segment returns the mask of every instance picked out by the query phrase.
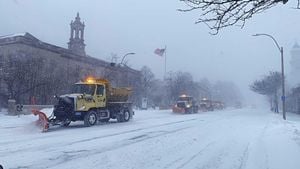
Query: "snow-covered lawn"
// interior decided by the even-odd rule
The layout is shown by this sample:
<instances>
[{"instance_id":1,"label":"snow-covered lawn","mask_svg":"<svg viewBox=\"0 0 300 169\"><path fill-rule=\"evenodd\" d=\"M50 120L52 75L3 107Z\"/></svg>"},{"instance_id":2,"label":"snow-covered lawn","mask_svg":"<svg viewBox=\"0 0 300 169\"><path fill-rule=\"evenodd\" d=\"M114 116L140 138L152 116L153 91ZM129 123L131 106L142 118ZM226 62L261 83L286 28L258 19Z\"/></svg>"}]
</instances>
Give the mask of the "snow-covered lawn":
<instances>
[{"instance_id":1,"label":"snow-covered lawn","mask_svg":"<svg viewBox=\"0 0 300 169\"><path fill-rule=\"evenodd\" d=\"M112 121L107 124L101 124L93 127L85 128L81 122L72 123L69 128L55 128L46 133L41 133L34 125L35 117L30 115L18 117L7 116L0 113L0 162L5 168L34 169L50 168L59 169L83 168L88 169L120 169L124 168L149 169L163 168L164 169L190 168L211 169L300 169L300 117L288 113L288 120L283 122L282 117L265 110L253 109L239 109L210 112L204 112L196 114L186 115L173 114L170 110L166 111L155 110L151 111L137 111L133 120L126 123L116 123Z\"/></svg>"}]
</instances>

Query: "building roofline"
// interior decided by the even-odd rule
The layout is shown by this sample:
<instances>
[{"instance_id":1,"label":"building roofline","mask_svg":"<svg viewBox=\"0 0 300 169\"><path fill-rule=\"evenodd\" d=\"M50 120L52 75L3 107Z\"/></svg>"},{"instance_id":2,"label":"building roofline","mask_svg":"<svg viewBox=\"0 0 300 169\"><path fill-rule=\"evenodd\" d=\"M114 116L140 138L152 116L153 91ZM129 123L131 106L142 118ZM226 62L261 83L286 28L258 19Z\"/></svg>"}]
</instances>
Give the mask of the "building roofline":
<instances>
[{"instance_id":1,"label":"building roofline","mask_svg":"<svg viewBox=\"0 0 300 169\"><path fill-rule=\"evenodd\" d=\"M87 64L103 66L104 67L109 67L110 63L110 62L105 61L88 55L80 55L75 53L68 49L51 44L44 42L27 32L23 33L19 33L2 36L0 36L0 46L2 46L12 44L23 44L42 49L50 51L61 55L61 57L65 57L68 58L87 63ZM140 72L127 66L125 67L119 67L117 68L125 69L130 72L133 73L138 73ZM113 69L113 66L109 68Z\"/></svg>"}]
</instances>

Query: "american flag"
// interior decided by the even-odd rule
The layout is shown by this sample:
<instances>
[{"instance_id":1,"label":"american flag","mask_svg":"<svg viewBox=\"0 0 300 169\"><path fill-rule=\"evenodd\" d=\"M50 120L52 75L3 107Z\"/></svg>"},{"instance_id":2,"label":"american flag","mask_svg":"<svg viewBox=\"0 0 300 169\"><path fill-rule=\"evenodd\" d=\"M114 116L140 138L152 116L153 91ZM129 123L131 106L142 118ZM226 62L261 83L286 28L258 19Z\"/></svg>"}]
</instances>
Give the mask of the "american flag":
<instances>
[{"instance_id":1,"label":"american flag","mask_svg":"<svg viewBox=\"0 0 300 169\"><path fill-rule=\"evenodd\" d=\"M158 48L156 49L155 49L154 53L160 56L163 56L165 52L166 49L164 48L162 49Z\"/></svg>"}]
</instances>

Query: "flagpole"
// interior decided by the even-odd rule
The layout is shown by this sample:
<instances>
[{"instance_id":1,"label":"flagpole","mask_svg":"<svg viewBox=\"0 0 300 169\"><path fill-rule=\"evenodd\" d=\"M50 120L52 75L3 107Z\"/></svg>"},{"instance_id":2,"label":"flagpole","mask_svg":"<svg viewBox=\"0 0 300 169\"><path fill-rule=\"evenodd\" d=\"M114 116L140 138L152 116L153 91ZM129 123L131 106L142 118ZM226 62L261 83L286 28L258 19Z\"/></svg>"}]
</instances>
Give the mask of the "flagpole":
<instances>
[{"instance_id":1,"label":"flagpole","mask_svg":"<svg viewBox=\"0 0 300 169\"><path fill-rule=\"evenodd\" d=\"M164 51L165 57L165 67L164 74L164 78L166 78L167 66L167 54L166 56L167 50L166 52L167 46L165 46L165 53Z\"/></svg>"}]
</instances>

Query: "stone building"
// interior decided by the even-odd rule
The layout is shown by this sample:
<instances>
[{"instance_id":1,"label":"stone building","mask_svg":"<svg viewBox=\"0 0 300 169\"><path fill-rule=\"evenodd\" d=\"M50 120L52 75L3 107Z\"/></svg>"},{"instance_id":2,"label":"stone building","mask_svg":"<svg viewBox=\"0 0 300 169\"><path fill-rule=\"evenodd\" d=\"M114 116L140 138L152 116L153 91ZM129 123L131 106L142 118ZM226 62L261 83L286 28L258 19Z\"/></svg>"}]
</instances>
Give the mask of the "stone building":
<instances>
[{"instance_id":1,"label":"stone building","mask_svg":"<svg viewBox=\"0 0 300 169\"><path fill-rule=\"evenodd\" d=\"M286 108L288 112L300 113L300 75L300 47L297 42L296 42L290 52L291 56L290 64L291 70L287 75L287 82L291 89L287 91Z\"/></svg>"},{"instance_id":2,"label":"stone building","mask_svg":"<svg viewBox=\"0 0 300 169\"><path fill-rule=\"evenodd\" d=\"M290 62L291 70L290 74L288 76L289 83L293 86L298 85L300 84L300 53L300 45L299 47L298 43L295 43L290 53L291 53L291 58Z\"/></svg>"},{"instance_id":3,"label":"stone building","mask_svg":"<svg viewBox=\"0 0 300 169\"><path fill-rule=\"evenodd\" d=\"M13 58L22 59L32 59L38 61L34 63L29 63L30 70L34 70L31 76L38 76L44 79L48 80L55 77L55 84L59 84L66 83L71 84L89 75L107 78L111 81L113 85L124 86L130 86L134 88L137 84L141 75L139 71L133 69L125 65L113 64L97 58L87 55L85 51L84 34L84 23L80 19L78 12L75 21L71 22L70 27L71 25L70 38L68 44L68 49L44 42L41 41L29 33L16 34L4 36L0 36L0 77L4 77L7 72L14 63ZM39 98L38 104L49 104L51 101L52 94L61 94L66 91L69 86L67 85L63 87L60 86L60 90L53 88L49 93L47 87L40 87L26 93L22 93L22 98L16 101L27 104L30 102L30 98L39 93L40 96L34 96ZM0 78L0 107L6 103L7 97L11 97L11 95L8 91L10 84L4 78ZM23 81L27 85L29 79ZM57 77L58 73L62 78ZM40 90L44 90L46 92L41 92ZM53 75L55 71L57 75ZM20 79L23 78L21 74ZM39 74L45 74L42 76Z\"/></svg>"},{"instance_id":4,"label":"stone building","mask_svg":"<svg viewBox=\"0 0 300 169\"><path fill-rule=\"evenodd\" d=\"M296 113L300 114L300 87L298 87L300 86L296 87L292 89L291 90L288 94L286 103L287 111L290 112Z\"/></svg>"}]
</instances>

